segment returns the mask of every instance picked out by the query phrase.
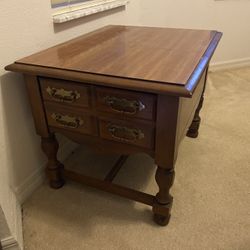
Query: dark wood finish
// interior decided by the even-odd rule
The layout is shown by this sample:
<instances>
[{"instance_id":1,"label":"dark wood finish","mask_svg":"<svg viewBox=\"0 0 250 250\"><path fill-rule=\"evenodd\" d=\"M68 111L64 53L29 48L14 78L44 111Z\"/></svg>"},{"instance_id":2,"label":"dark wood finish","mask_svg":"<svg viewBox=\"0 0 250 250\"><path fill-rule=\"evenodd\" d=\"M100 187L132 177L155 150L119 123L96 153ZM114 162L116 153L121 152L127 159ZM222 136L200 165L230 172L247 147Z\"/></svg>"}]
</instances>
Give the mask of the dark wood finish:
<instances>
[{"instance_id":1,"label":"dark wood finish","mask_svg":"<svg viewBox=\"0 0 250 250\"><path fill-rule=\"evenodd\" d=\"M155 95L152 95L139 92L126 91L118 89L98 87L96 90L97 94L97 103L96 105L98 110L106 112L113 113L122 117L126 116L130 117L141 118L151 120L155 120L155 102L156 98Z\"/></svg>"},{"instance_id":2,"label":"dark wood finish","mask_svg":"<svg viewBox=\"0 0 250 250\"><path fill-rule=\"evenodd\" d=\"M44 138L46 137L42 137L41 146L42 149L48 159L48 162L46 168L46 173L48 178L50 182L50 186L55 189L61 188L64 184L64 180L62 176L63 164L58 161L57 158L57 154L59 146L54 134L51 134L50 137Z\"/></svg>"},{"instance_id":3,"label":"dark wood finish","mask_svg":"<svg viewBox=\"0 0 250 250\"><path fill-rule=\"evenodd\" d=\"M191 99L187 98L180 98L179 101L180 101L179 106L178 116L177 131L177 139L176 146L178 147L184 137L185 137L194 117L195 112L197 108L204 89L206 78L206 71L205 71L202 76L196 89L196 90Z\"/></svg>"},{"instance_id":4,"label":"dark wood finish","mask_svg":"<svg viewBox=\"0 0 250 250\"><path fill-rule=\"evenodd\" d=\"M65 103L69 106L83 107L85 108L89 106L89 99L90 91L88 86L74 82L70 82L62 80L57 79L45 78L39 78L40 83L43 97L44 100L49 101L57 102L61 103ZM72 99L72 100L63 99L61 95L56 98L51 95L50 95L48 90L53 90L51 89L56 90L59 92L63 90L70 92L73 94L78 95L77 97L73 98Z\"/></svg>"},{"instance_id":5,"label":"dark wood finish","mask_svg":"<svg viewBox=\"0 0 250 250\"><path fill-rule=\"evenodd\" d=\"M186 91L187 91L192 95L198 85L200 79L203 73L204 72L208 69L209 63L215 51L222 36L222 33L218 32L217 32L212 41L208 47L206 51L200 60L199 63L193 72L185 86Z\"/></svg>"},{"instance_id":6,"label":"dark wood finish","mask_svg":"<svg viewBox=\"0 0 250 250\"><path fill-rule=\"evenodd\" d=\"M44 111L44 107L43 105L42 98L38 82L36 77L32 75L28 75L24 74L24 78L26 83L27 90L31 106L32 113L35 125L37 134L38 134L43 137L48 137L49 135L46 118Z\"/></svg>"},{"instance_id":7,"label":"dark wood finish","mask_svg":"<svg viewBox=\"0 0 250 250\"><path fill-rule=\"evenodd\" d=\"M160 225L168 225L173 198L170 194L170 189L173 184L175 172L174 168L180 143L190 126L189 135L196 136L200 122L199 113L202 105L208 65L222 35L220 32L212 31L191 30L160 28L113 26L109 26L25 58L7 66L6 69L26 74L26 81L37 133L42 136L42 148L48 158L47 172L52 188L60 188L64 183L62 171L66 177L93 187L153 206L154 221ZM149 154L158 166L155 178L160 191L154 196L117 185L111 183L125 160L125 156L119 159L104 181L81 175L68 170L63 170L63 166L56 158L58 144L54 136L55 131L78 143L83 143L99 151L124 155L142 152Z\"/></svg>"},{"instance_id":8,"label":"dark wood finish","mask_svg":"<svg viewBox=\"0 0 250 250\"><path fill-rule=\"evenodd\" d=\"M120 26L109 26L104 28L62 44L17 61L18 63L49 67L105 75L145 80L150 81L167 82L181 85L185 85L211 42L217 33L216 31L175 29L163 28L135 27Z\"/></svg>"},{"instance_id":9,"label":"dark wood finish","mask_svg":"<svg viewBox=\"0 0 250 250\"><path fill-rule=\"evenodd\" d=\"M70 139L75 142L80 144L84 144L101 153L124 154L128 155L137 153L144 152L153 157L154 158L155 153L153 149L151 149L143 147L139 147L135 145L129 145L125 143L121 143L117 141L106 140L99 137L95 137L87 135L71 132L73 131L66 130L61 128L51 127L50 126L50 131L52 132L56 132L62 134Z\"/></svg>"},{"instance_id":10,"label":"dark wood finish","mask_svg":"<svg viewBox=\"0 0 250 250\"><path fill-rule=\"evenodd\" d=\"M20 60L13 64L6 66L5 69L7 70L30 74L76 81L104 86L116 87L152 93L157 93L187 97L191 97L199 81L200 76L207 66L217 46L222 35L222 33L213 31L205 31L207 35L210 33L211 37L210 43L203 43L198 39L200 35L197 34L201 31L196 31L192 35L192 30L190 30L189 37L193 35L192 40L199 40L199 46L201 50L196 53L191 53L187 48L180 51L172 54L171 59L172 57L171 63L167 63L164 67L161 67L163 76L171 75L170 71L175 71L175 75L179 75L180 66L178 54L182 57L188 53L190 58L191 56L198 57L193 65L193 70L183 71L187 82L179 84L182 81L171 81L170 79L165 81L154 80L150 80L144 76L149 72L148 67L145 69L143 79L135 78L129 78L124 72L124 77L113 75L104 75L94 71L78 71L75 69L64 69L61 65L65 62L72 62L72 59L70 49L76 49L70 46L70 44L76 46L73 40L60 45L61 49L61 53L54 55L56 57L63 54L61 64L56 65L57 60L54 61L55 67L51 67L44 62L39 64L38 58L43 61L42 55L50 50L46 50L37 54L24 59ZM160 51L158 61L154 61L151 66L155 69L155 64L160 64L160 63L164 57L162 53L165 49L159 46L155 46L149 56L140 58L142 60L136 60L137 65L133 70L137 68L148 61L149 57L157 51ZM104 57L107 61L102 65L106 65L113 59L112 52L114 50L113 43L111 53L110 55L106 49L105 44L103 41L103 32L97 31L95 32L101 34L99 41L92 37L94 46L103 46L101 50L106 52ZM177 32L181 37L186 30L176 29L171 29L168 40L163 43L171 45L170 50L175 50ZM148 40L149 37L143 39L138 31L141 27L137 27L137 32L136 31L137 40L134 45L138 44L141 54L144 53L148 50L141 47L142 41ZM75 61L81 62L81 56L84 52L75 54L76 58ZM183 42L190 48L194 48L194 42L186 43L184 36ZM129 65L131 60L124 61L124 65ZM168 30L170 29L158 29L159 34L164 30ZM155 36L151 45L156 43ZM76 39L80 40L84 40L84 36ZM91 33L90 33L87 40L91 40ZM85 49L82 44L79 48L83 50ZM203 49L205 54L200 54ZM157 74L157 72L150 72L153 74ZM129 49L133 51L133 46ZM179 44L179 49L181 48L181 44ZM32 60L32 56L34 56L34 61ZM156 28L148 28L153 30ZM173 36L176 31L175 38ZM33 62L37 60L36 64ZM121 36L121 41L123 40Z\"/></svg>"},{"instance_id":11,"label":"dark wood finish","mask_svg":"<svg viewBox=\"0 0 250 250\"><path fill-rule=\"evenodd\" d=\"M70 170L66 169L64 169L64 176L70 179L81 183L104 191L119 195L129 199L131 199L142 203L153 206L155 197L154 196L125 187L123 187L119 185L111 183L108 181L99 180L95 178L89 176L81 175L83 174L78 174Z\"/></svg>"},{"instance_id":12,"label":"dark wood finish","mask_svg":"<svg viewBox=\"0 0 250 250\"><path fill-rule=\"evenodd\" d=\"M45 107L48 124L49 126L54 127L62 128L83 134L96 135L97 135L97 123L95 118L87 113L86 113L81 109L73 108L62 105L60 105L52 103L45 102ZM71 120L68 123L73 123L72 125L66 123L68 122L64 122L65 118L65 117ZM54 117L56 116L54 115L60 116L62 117L58 119Z\"/></svg>"},{"instance_id":13,"label":"dark wood finish","mask_svg":"<svg viewBox=\"0 0 250 250\"><path fill-rule=\"evenodd\" d=\"M169 192L173 184L175 175L175 172L173 168L167 169L163 168L159 166L156 172L155 178L157 183L159 187L159 191L156 196L156 202L153 207L154 217L155 221L160 225L164 226L168 224L170 219L171 213L170 215L173 199ZM159 206L163 208L165 209L159 209ZM158 204L158 206L155 205Z\"/></svg>"},{"instance_id":14,"label":"dark wood finish","mask_svg":"<svg viewBox=\"0 0 250 250\"><path fill-rule=\"evenodd\" d=\"M200 112L202 108L204 100L204 96L206 84L207 76L208 72L208 68L205 73L204 71L204 76L205 76L203 89L198 106L195 111L195 114L190 127L189 128L187 132L187 136L191 138L197 138L199 133L199 129L201 121Z\"/></svg>"},{"instance_id":15,"label":"dark wood finish","mask_svg":"<svg viewBox=\"0 0 250 250\"><path fill-rule=\"evenodd\" d=\"M121 143L130 144L142 147L150 148L154 148L154 128L150 126L142 124L137 122L132 124L122 120L100 120L99 124L100 128L100 137L104 139L120 142Z\"/></svg>"},{"instance_id":16,"label":"dark wood finish","mask_svg":"<svg viewBox=\"0 0 250 250\"><path fill-rule=\"evenodd\" d=\"M188 133L187 131L187 136L191 138L196 138L198 137L199 129L201 121L201 119L199 115L200 111L202 108L204 100L204 98L203 93L200 100L200 101L195 113L194 118L190 127L189 128Z\"/></svg>"},{"instance_id":17,"label":"dark wood finish","mask_svg":"<svg viewBox=\"0 0 250 250\"><path fill-rule=\"evenodd\" d=\"M171 84L164 84L160 82L155 82L131 79L121 78L88 73L73 71L67 71L63 70L30 65L15 63L5 67L5 69L10 71L23 73L31 75L37 75L47 77L51 77L63 79L73 81L77 81L80 83L102 86L107 86L116 88L120 88L128 90L142 91L147 93L164 94L174 96L178 96L191 98L196 86L198 82L196 75L193 75L189 81L193 84L188 84L184 86ZM191 89L187 89L188 86Z\"/></svg>"},{"instance_id":18,"label":"dark wood finish","mask_svg":"<svg viewBox=\"0 0 250 250\"><path fill-rule=\"evenodd\" d=\"M104 180L107 181L112 182L114 178L115 178L119 171L126 161L128 157L128 155L122 155L117 161L113 167L107 175Z\"/></svg>"},{"instance_id":19,"label":"dark wood finish","mask_svg":"<svg viewBox=\"0 0 250 250\"><path fill-rule=\"evenodd\" d=\"M158 96L157 111L157 116L155 144L156 144L155 149L155 160L158 165L167 168L171 168L174 164L176 157L175 142L176 144L176 131L178 114L179 102L179 98L160 95Z\"/></svg>"},{"instance_id":20,"label":"dark wood finish","mask_svg":"<svg viewBox=\"0 0 250 250\"><path fill-rule=\"evenodd\" d=\"M112 193L123 197L129 199L148 205L153 207L153 210L158 213L156 214L163 215L161 214L168 215L169 213L169 208L168 206L164 206L155 201L155 196L142 192L138 191L125 187L115 184L113 184L108 181L104 180L100 180L92 177L79 174L67 169L64 169L63 172L65 177L83 184L86 185L102 190L106 192Z\"/></svg>"}]
</instances>

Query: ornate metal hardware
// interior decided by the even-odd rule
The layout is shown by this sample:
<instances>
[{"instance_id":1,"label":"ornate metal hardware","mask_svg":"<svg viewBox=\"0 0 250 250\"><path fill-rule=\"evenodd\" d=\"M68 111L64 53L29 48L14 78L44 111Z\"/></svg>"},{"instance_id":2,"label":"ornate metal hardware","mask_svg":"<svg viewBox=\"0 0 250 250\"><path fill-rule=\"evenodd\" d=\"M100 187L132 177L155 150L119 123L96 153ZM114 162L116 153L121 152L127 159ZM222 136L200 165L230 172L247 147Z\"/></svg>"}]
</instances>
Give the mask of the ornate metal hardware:
<instances>
[{"instance_id":1,"label":"ornate metal hardware","mask_svg":"<svg viewBox=\"0 0 250 250\"><path fill-rule=\"evenodd\" d=\"M133 114L131 115L136 114L136 113L145 109L145 105L140 101L136 100L128 100L124 98L119 98L112 96L107 96L104 98L104 102L111 107L114 111L122 113Z\"/></svg>"},{"instance_id":2,"label":"ornate metal hardware","mask_svg":"<svg viewBox=\"0 0 250 250\"><path fill-rule=\"evenodd\" d=\"M108 130L114 138L119 139L119 140L129 142L143 139L145 136L143 132L139 129L134 128L130 128L123 126L121 126L113 124L109 124L108 126Z\"/></svg>"},{"instance_id":3,"label":"ornate metal hardware","mask_svg":"<svg viewBox=\"0 0 250 250\"><path fill-rule=\"evenodd\" d=\"M60 89L58 89L48 86L46 90L47 92L50 96L58 101L72 103L76 101L76 100L80 98L80 93L78 91L74 90L69 90L69 91L62 88Z\"/></svg>"},{"instance_id":4,"label":"ornate metal hardware","mask_svg":"<svg viewBox=\"0 0 250 250\"><path fill-rule=\"evenodd\" d=\"M72 117L67 115L63 115L58 113L52 113L51 116L54 120L62 126L65 127L69 128L76 129L83 125L83 120L79 117Z\"/></svg>"}]
</instances>

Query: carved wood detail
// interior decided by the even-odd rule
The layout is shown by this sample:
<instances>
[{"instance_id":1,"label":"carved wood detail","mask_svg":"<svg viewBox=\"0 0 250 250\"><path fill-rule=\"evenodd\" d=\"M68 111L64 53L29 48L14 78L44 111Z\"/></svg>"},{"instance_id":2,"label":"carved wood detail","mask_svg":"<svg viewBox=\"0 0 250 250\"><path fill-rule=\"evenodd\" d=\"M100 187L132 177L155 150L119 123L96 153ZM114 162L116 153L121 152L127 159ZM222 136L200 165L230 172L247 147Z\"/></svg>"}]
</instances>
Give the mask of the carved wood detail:
<instances>
[{"instance_id":1,"label":"carved wood detail","mask_svg":"<svg viewBox=\"0 0 250 250\"><path fill-rule=\"evenodd\" d=\"M64 181L62 176L63 164L58 161L57 158L57 154L59 146L58 142L54 134L47 138L43 137L42 136L41 147L42 149L46 156L47 156L48 160L46 167L46 173L50 183L50 186L55 189L61 188L64 184Z\"/></svg>"},{"instance_id":2,"label":"carved wood detail","mask_svg":"<svg viewBox=\"0 0 250 250\"><path fill-rule=\"evenodd\" d=\"M161 167L158 167L155 177L157 183L159 187L159 191L156 195L155 200L156 204L153 205L154 219L156 223L163 226L167 225L169 222L171 214L170 214L173 201L173 198L170 193L170 189L172 186L174 181L175 175L175 173L174 168L169 169L165 169Z\"/></svg>"}]
</instances>

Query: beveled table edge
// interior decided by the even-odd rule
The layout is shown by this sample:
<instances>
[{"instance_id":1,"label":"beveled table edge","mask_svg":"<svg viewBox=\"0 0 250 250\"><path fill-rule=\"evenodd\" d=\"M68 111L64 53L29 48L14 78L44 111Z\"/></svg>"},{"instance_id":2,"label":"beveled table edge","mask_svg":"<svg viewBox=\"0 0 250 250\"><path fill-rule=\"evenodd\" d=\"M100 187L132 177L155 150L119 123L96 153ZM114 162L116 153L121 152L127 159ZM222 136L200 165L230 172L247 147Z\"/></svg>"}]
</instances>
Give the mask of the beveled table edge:
<instances>
[{"instance_id":1,"label":"beveled table edge","mask_svg":"<svg viewBox=\"0 0 250 250\"><path fill-rule=\"evenodd\" d=\"M16 62L5 67L5 70L10 71L19 72L25 74L35 75L45 77L49 77L74 81L86 83L90 84L95 85L125 89L146 92L158 94L178 96L183 97L192 97L198 83L202 74L207 67L214 52L222 36L222 32L216 32L213 38L204 54L187 82L184 86L178 84L170 83L166 83L155 81L151 81L128 78L113 76L91 73L87 73L78 71L68 70L61 69L48 67L38 66Z\"/></svg>"},{"instance_id":2,"label":"beveled table edge","mask_svg":"<svg viewBox=\"0 0 250 250\"><path fill-rule=\"evenodd\" d=\"M22 73L24 74L35 75L43 77L51 77L53 78L79 82L95 85L109 87L113 87L123 89L160 94L165 94L177 96L190 97L193 95L188 91L186 90L185 86L182 86L174 84L169 84L158 82L130 79L128 78L114 77L97 74L86 73L75 71L66 70L36 66L26 64L18 63L14 63L5 67L5 70L10 71Z\"/></svg>"},{"instance_id":3,"label":"beveled table edge","mask_svg":"<svg viewBox=\"0 0 250 250\"><path fill-rule=\"evenodd\" d=\"M185 89L192 95L202 75L202 74L209 64L210 61L214 53L223 34L220 32L216 32L216 33L209 45L209 46L202 57L192 74L191 76L185 85Z\"/></svg>"}]
</instances>

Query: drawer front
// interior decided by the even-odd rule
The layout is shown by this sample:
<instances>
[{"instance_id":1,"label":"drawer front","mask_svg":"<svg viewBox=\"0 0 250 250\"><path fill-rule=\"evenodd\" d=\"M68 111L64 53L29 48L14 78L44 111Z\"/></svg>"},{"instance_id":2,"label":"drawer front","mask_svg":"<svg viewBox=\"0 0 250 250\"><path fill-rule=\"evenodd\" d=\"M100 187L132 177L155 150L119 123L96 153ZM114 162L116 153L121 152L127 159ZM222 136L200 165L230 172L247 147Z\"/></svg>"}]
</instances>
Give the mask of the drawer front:
<instances>
[{"instance_id":1,"label":"drawer front","mask_svg":"<svg viewBox=\"0 0 250 250\"><path fill-rule=\"evenodd\" d=\"M107 112L124 116L128 116L133 117L146 119L150 120L154 120L155 108L155 96L150 94L141 93L137 92L121 90L109 88L96 87L97 99L97 110Z\"/></svg>"},{"instance_id":2,"label":"drawer front","mask_svg":"<svg viewBox=\"0 0 250 250\"><path fill-rule=\"evenodd\" d=\"M138 146L148 148L153 148L154 146L154 128L148 125L142 124L134 124L136 123L130 124L122 121L100 120L100 134L101 138L128 144L132 144Z\"/></svg>"},{"instance_id":3,"label":"drawer front","mask_svg":"<svg viewBox=\"0 0 250 250\"><path fill-rule=\"evenodd\" d=\"M66 130L70 130L73 132L77 132L82 134L97 135L97 124L96 119L92 116L88 114L86 114L80 110L75 108L74 109L70 108L66 108L62 105L53 104L45 102L45 107L48 124L49 126L66 129Z\"/></svg>"},{"instance_id":4,"label":"drawer front","mask_svg":"<svg viewBox=\"0 0 250 250\"><path fill-rule=\"evenodd\" d=\"M90 94L89 87L84 85L69 81L53 79L49 78L40 78L40 82L43 98L44 100L62 103L66 103L68 105L83 107L88 107L90 102L89 98Z\"/></svg>"}]
</instances>

